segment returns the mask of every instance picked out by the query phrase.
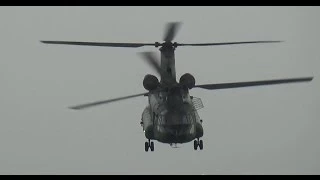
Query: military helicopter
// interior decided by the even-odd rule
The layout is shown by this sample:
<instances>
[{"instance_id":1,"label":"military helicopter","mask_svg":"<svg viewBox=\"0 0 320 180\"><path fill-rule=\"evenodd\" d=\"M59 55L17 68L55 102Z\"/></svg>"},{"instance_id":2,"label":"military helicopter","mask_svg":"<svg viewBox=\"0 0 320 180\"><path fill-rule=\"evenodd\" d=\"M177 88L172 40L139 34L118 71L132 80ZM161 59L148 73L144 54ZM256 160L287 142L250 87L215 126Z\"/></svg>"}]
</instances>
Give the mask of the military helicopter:
<instances>
[{"instance_id":1,"label":"military helicopter","mask_svg":"<svg viewBox=\"0 0 320 180\"><path fill-rule=\"evenodd\" d=\"M166 26L162 44L158 42L152 43L122 43L88 42L62 41L41 41L42 43L51 44L79 45L136 48L146 46L152 46L159 47L161 54L160 64L156 56L151 52L142 52L140 55L157 74L160 80L154 75L150 74L145 75L143 82L143 86L147 91L142 93L106 100L83 104L70 107L72 109L78 110L136 97L143 96L148 96L148 104L145 108L142 114L140 123L146 137L145 148L146 153L149 149L154 152L154 141L169 144L174 147L173 145L188 143L193 141L194 150L203 149L203 142L202 138L204 134L202 123L203 122L198 113L198 110L204 107L200 98L194 97L189 94L189 91L194 88L200 88L208 90L212 90L244 87L279 84L311 81L314 77L306 77L283 79L277 79L258 81L236 82L231 83L205 84L197 85L194 76L190 73L186 73L181 76L177 82L176 78L175 57L175 48L182 46L207 46L228 45L258 43L277 43L283 41L256 41L234 42L210 43L182 43L172 42L181 23L182 22L169 22Z\"/></svg>"}]
</instances>

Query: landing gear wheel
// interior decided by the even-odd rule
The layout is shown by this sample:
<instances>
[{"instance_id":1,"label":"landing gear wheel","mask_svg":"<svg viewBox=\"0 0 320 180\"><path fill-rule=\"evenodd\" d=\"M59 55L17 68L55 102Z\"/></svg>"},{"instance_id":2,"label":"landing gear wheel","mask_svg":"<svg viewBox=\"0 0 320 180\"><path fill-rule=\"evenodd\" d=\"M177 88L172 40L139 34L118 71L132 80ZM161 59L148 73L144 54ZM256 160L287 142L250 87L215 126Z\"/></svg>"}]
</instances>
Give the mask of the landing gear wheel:
<instances>
[{"instance_id":1,"label":"landing gear wheel","mask_svg":"<svg viewBox=\"0 0 320 180\"><path fill-rule=\"evenodd\" d=\"M146 142L145 143L145 150L147 153L150 147L151 152L152 151L154 151L154 142L151 142L150 139Z\"/></svg>"},{"instance_id":2,"label":"landing gear wheel","mask_svg":"<svg viewBox=\"0 0 320 180\"><path fill-rule=\"evenodd\" d=\"M197 150L198 144L197 140L194 140L194 150Z\"/></svg>"},{"instance_id":3,"label":"landing gear wheel","mask_svg":"<svg viewBox=\"0 0 320 180\"><path fill-rule=\"evenodd\" d=\"M154 142L152 142L151 141L150 146L151 151L154 151Z\"/></svg>"},{"instance_id":4,"label":"landing gear wheel","mask_svg":"<svg viewBox=\"0 0 320 180\"><path fill-rule=\"evenodd\" d=\"M201 139L199 142L199 147L201 151L203 148L203 141Z\"/></svg>"},{"instance_id":5,"label":"landing gear wheel","mask_svg":"<svg viewBox=\"0 0 320 180\"><path fill-rule=\"evenodd\" d=\"M149 147L149 143L147 142L145 142L145 151L148 152Z\"/></svg>"}]
</instances>

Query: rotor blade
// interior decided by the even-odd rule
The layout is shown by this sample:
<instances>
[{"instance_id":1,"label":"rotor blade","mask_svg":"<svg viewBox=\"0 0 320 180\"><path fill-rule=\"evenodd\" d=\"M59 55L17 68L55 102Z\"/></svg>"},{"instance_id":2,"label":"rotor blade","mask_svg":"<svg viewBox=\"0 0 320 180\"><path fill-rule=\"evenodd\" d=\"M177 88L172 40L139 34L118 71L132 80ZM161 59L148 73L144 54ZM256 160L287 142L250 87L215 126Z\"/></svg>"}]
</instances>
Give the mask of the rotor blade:
<instances>
[{"instance_id":1,"label":"rotor blade","mask_svg":"<svg viewBox=\"0 0 320 180\"><path fill-rule=\"evenodd\" d=\"M78 110L91 107L95 106L109 103L113 102L127 99L136 97L141 96L148 95L148 93L139 93L141 94L137 94L128 96L120 97L112 99L100 101L89 103L78 105L70 107L69 108L71 109Z\"/></svg>"},{"instance_id":2,"label":"rotor blade","mask_svg":"<svg viewBox=\"0 0 320 180\"><path fill-rule=\"evenodd\" d=\"M159 62L156 57L154 53L152 52L142 52L140 53L146 63L150 66L157 72L159 76L163 76L164 73L160 66L158 62Z\"/></svg>"},{"instance_id":3,"label":"rotor blade","mask_svg":"<svg viewBox=\"0 0 320 180\"><path fill-rule=\"evenodd\" d=\"M155 70L165 83L174 84L175 84L176 81L173 79L171 75L162 69L158 62L159 62L156 57L154 53L152 52L141 52L141 54L146 63L148 64Z\"/></svg>"},{"instance_id":4,"label":"rotor blade","mask_svg":"<svg viewBox=\"0 0 320 180\"><path fill-rule=\"evenodd\" d=\"M173 40L176 35L178 29L181 23L179 22L171 22L167 24L166 27L166 28L163 40L166 41L170 42L171 41Z\"/></svg>"},{"instance_id":5,"label":"rotor blade","mask_svg":"<svg viewBox=\"0 0 320 180\"><path fill-rule=\"evenodd\" d=\"M254 86L269 85L278 84L293 83L310 81L314 78L312 77L306 77L302 78L296 78L286 79L268 80L260 81L242 82L228 83L214 84L196 85L195 87L211 90L220 89L236 88Z\"/></svg>"},{"instance_id":6,"label":"rotor blade","mask_svg":"<svg viewBox=\"0 0 320 180\"><path fill-rule=\"evenodd\" d=\"M135 48L145 46L155 46L155 43L119 43L101 42L83 42L65 41L41 41L42 43L49 44L58 44L71 45L75 45L92 46L98 46L115 47L130 47Z\"/></svg>"},{"instance_id":7,"label":"rotor blade","mask_svg":"<svg viewBox=\"0 0 320 180\"><path fill-rule=\"evenodd\" d=\"M213 43L178 43L177 46L209 46L226 45L243 44L262 43L275 43L284 42L282 41L246 41L242 42L229 42Z\"/></svg>"}]
</instances>

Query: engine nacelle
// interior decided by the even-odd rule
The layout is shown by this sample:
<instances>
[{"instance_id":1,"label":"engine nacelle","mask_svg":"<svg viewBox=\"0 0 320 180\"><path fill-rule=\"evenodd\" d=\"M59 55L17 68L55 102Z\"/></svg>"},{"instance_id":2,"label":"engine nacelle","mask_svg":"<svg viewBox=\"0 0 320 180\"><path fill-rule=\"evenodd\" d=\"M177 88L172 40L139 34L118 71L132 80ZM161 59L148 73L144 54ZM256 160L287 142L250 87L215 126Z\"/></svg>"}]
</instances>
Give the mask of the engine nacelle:
<instances>
[{"instance_id":1,"label":"engine nacelle","mask_svg":"<svg viewBox=\"0 0 320 180\"><path fill-rule=\"evenodd\" d=\"M190 89L194 87L195 85L195 80L194 76L189 73L186 73L180 77L179 83L184 86L188 87Z\"/></svg>"},{"instance_id":2,"label":"engine nacelle","mask_svg":"<svg viewBox=\"0 0 320 180\"><path fill-rule=\"evenodd\" d=\"M144 88L149 91L156 89L159 85L160 84L158 79L157 77L153 75L148 74L144 77L143 84Z\"/></svg>"}]
</instances>

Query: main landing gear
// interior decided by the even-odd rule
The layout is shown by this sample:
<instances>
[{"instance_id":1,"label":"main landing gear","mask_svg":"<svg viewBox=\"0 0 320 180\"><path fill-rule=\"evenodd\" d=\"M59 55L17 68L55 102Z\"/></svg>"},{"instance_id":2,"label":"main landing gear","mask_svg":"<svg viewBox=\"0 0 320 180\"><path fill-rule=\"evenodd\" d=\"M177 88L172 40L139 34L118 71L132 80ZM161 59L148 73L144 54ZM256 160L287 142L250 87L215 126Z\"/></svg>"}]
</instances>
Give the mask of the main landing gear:
<instances>
[{"instance_id":1,"label":"main landing gear","mask_svg":"<svg viewBox=\"0 0 320 180\"><path fill-rule=\"evenodd\" d=\"M201 139L200 141L198 137L197 140L194 140L194 150L197 150L198 146L201 151L203 148L203 142Z\"/></svg>"},{"instance_id":2,"label":"main landing gear","mask_svg":"<svg viewBox=\"0 0 320 180\"><path fill-rule=\"evenodd\" d=\"M150 147L151 152L152 151L154 151L154 142L150 142L150 138L146 143L145 141L145 150L147 153Z\"/></svg>"}]
</instances>

